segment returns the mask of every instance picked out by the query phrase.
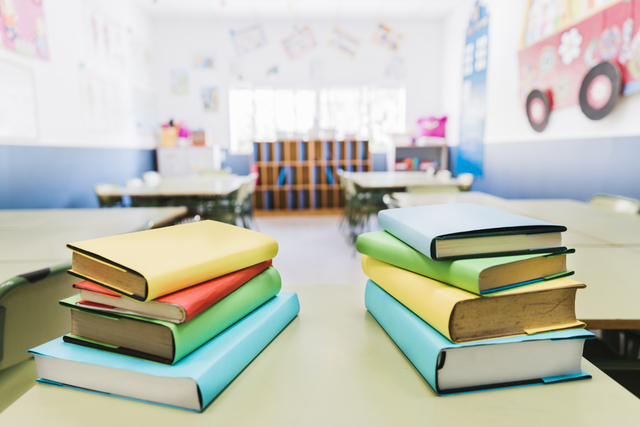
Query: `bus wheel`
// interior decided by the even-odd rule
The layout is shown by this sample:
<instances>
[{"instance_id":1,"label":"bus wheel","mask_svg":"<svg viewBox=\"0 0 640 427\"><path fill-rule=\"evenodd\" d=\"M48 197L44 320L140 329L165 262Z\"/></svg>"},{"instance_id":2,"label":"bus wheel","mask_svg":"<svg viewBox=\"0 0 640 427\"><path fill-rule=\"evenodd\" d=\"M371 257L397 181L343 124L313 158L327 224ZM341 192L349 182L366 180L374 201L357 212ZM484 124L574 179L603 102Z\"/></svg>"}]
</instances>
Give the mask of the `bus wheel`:
<instances>
[{"instance_id":1,"label":"bus wheel","mask_svg":"<svg viewBox=\"0 0 640 427\"><path fill-rule=\"evenodd\" d=\"M596 65L589 71L582 82L579 94L579 104L584 114L591 120L599 120L605 117L613 110L621 92L621 73L618 65L610 60Z\"/></svg>"},{"instance_id":2,"label":"bus wheel","mask_svg":"<svg viewBox=\"0 0 640 427\"><path fill-rule=\"evenodd\" d=\"M526 109L527 117L532 128L538 132L542 132L546 127L548 123L551 110L551 101L549 95L539 90L535 89L530 92L527 98L526 105Z\"/></svg>"}]
</instances>

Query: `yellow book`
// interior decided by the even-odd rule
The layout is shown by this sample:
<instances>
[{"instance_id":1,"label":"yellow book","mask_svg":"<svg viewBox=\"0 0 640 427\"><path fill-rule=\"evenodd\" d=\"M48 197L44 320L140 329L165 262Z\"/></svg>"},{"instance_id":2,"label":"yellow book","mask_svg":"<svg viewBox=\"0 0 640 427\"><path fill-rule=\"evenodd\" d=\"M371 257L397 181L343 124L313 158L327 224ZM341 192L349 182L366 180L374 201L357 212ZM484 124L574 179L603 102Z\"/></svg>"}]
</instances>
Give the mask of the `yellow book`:
<instances>
[{"instance_id":1,"label":"yellow book","mask_svg":"<svg viewBox=\"0 0 640 427\"><path fill-rule=\"evenodd\" d=\"M72 243L66 246L73 251L71 274L93 282L135 299L147 301L273 258L278 253L278 245L274 238L258 232L215 221L198 222Z\"/></svg>"},{"instance_id":2,"label":"yellow book","mask_svg":"<svg viewBox=\"0 0 640 427\"><path fill-rule=\"evenodd\" d=\"M564 278L531 284L494 293L487 296L480 296L432 279L394 266L370 257L363 255L362 264L365 274L375 283L452 342L461 342L524 334L530 334L555 330L585 327L584 323L577 320L575 316L575 297L577 289L587 287L582 283L568 278Z\"/></svg>"}]
</instances>

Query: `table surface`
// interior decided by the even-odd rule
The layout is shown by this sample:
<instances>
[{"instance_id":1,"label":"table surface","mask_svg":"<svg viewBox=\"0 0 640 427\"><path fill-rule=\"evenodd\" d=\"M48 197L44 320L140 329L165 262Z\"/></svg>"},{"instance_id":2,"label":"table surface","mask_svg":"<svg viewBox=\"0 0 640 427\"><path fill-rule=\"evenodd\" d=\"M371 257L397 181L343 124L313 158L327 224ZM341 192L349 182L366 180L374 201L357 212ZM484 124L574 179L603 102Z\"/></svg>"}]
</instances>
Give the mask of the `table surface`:
<instances>
[{"instance_id":1,"label":"table surface","mask_svg":"<svg viewBox=\"0 0 640 427\"><path fill-rule=\"evenodd\" d=\"M67 243L135 231L162 225L186 214L187 210L183 207L169 207L167 208L115 208L93 209L51 209L29 210L0 210L0 282L18 275L70 261L71 253L66 247Z\"/></svg>"},{"instance_id":2,"label":"table surface","mask_svg":"<svg viewBox=\"0 0 640 427\"><path fill-rule=\"evenodd\" d=\"M37 384L0 415L0 424L4 427L21 425L84 426L90 421L91 426L279 426L424 426L478 425L497 426L637 426L640 419L640 401L583 358L583 368L594 377L589 380L438 397L364 307L364 284L358 285L319 285L285 286L284 291L297 291L301 305L301 313L201 414L82 392Z\"/></svg>"},{"instance_id":3,"label":"table surface","mask_svg":"<svg viewBox=\"0 0 640 427\"><path fill-rule=\"evenodd\" d=\"M229 174L223 174L211 176L194 176L167 178L162 179L159 185L155 187L149 187L145 186L133 188L120 187L116 190L102 193L102 195L109 196L159 197L202 196L224 196L229 194L238 189L249 177Z\"/></svg>"},{"instance_id":4,"label":"table surface","mask_svg":"<svg viewBox=\"0 0 640 427\"><path fill-rule=\"evenodd\" d=\"M411 186L455 187L460 185L456 177L445 180L436 179L425 172L415 171L393 171L391 172L346 172L345 176L361 187L371 189L405 188Z\"/></svg>"},{"instance_id":5,"label":"table surface","mask_svg":"<svg viewBox=\"0 0 640 427\"><path fill-rule=\"evenodd\" d=\"M576 253L568 256L568 268L575 271L575 279L584 282L588 287L577 292L576 312L579 319L586 321L589 327L595 329L640 329L640 284L637 279L640 275L640 248L631 243L640 241L640 215L634 216L604 211L593 207L586 203L572 200L560 199L510 200L479 192L469 192L454 194L421 194L393 193L392 197L403 207L444 203L474 203L564 225L569 229L563 233L563 244L576 249Z\"/></svg>"}]
</instances>

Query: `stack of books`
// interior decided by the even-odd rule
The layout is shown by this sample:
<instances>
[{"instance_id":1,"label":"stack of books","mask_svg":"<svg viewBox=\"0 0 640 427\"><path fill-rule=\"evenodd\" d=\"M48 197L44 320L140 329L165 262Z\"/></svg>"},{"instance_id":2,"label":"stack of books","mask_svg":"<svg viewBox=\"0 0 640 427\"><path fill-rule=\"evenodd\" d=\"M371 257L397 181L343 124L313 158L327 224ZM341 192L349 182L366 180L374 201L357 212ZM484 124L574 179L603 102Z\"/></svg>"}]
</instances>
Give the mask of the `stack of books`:
<instances>
[{"instance_id":1,"label":"stack of books","mask_svg":"<svg viewBox=\"0 0 640 427\"><path fill-rule=\"evenodd\" d=\"M296 293L281 293L281 277L270 261L278 252L278 244L271 236L215 221L203 221L187 224L80 242L67 245L73 252L71 274L84 279L74 285L80 294L59 302L71 309L71 333L29 351L35 356L39 382L198 411L202 411L211 400L225 388L300 311Z\"/></svg>"},{"instance_id":2,"label":"stack of books","mask_svg":"<svg viewBox=\"0 0 640 427\"><path fill-rule=\"evenodd\" d=\"M590 378L580 367L584 340L594 337L575 316L575 293L586 285L569 278L574 272L566 270L566 256L575 251L562 246L561 233L566 227L472 204L448 204L386 210L379 213L378 220L383 231L360 234L356 249L361 253L363 270L369 278L365 293L365 304L368 310L436 392L442 395L482 390Z\"/></svg>"}]
</instances>

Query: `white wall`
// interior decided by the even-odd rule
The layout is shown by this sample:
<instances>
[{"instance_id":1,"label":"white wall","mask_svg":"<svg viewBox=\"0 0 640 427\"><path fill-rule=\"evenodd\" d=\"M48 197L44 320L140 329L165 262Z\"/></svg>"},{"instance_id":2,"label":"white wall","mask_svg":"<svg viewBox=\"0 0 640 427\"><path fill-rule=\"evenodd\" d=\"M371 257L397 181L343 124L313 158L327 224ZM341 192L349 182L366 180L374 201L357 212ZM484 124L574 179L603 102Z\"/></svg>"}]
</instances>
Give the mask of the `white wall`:
<instances>
[{"instance_id":1,"label":"white wall","mask_svg":"<svg viewBox=\"0 0 640 427\"><path fill-rule=\"evenodd\" d=\"M37 140L25 142L6 140L2 144L13 145L149 148L155 146L155 139L149 134L141 134L136 130L133 101L134 73L130 40L134 38L141 44L150 44L150 21L126 0L55 0L43 2L49 49L49 60L31 58L0 47L0 61L24 66L32 70L34 75L39 136ZM87 10L92 10L103 20L110 23L110 28L119 28L122 36L122 62L112 62L107 58L102 58L101 52L93 52L88 49L86 24ZM101 82L106 82L110 106L108 112L96 110L99 120L98 124L87 119L86 80L89 74L99 77ZM148 81L147 90L152 90L153 83Z\"/></svg>"},{"instance_id":2,"label":"white wall","mask_svg":"<svg viewBox=\"0 0 640 427\"><path fill-rule=\"evenodd\" d=\"M578 105L552 111L548 126L544 132L538 134L530 126L518 95L519 89L519 68L517 55L525 14L527 0L486 0L489 16L489 62L487 72L487 110L485 126L485 143L505 143L544 140L583 139L605 137L640 135L640 120L637 119L640 106L640 94L623 97L610 115L599 121L592 121L583 115ZM462 4L449 14L444 22L445 44L446 48L443 60L444 71L443 100L449 93L453 100L460 99L460 87L462 79L460 68L464 43L464 33L472 10L473 2ZM459 119L460 109L445 102L445 111L450 117L451 126L447 130L450 142L455 145L459 138Z\"/></svg>"},{"instance_id":3,"label":"white wall","mask_svg":"<svg viewBox=\"0 0 640 427\"><path fill-rule=\"evenodd\" d=\"M214 141L226 148L229 143L228 87L247 84L308 88L335 86L359 86L366 84L393 86L404 85L407 90L407 131L412 130L418 117L425 115L442 115L442 94L440 87L443 69L440 64L442 56L442 24L438 21L390 21L385 23L404 34L405 40L400 51L396 54L371 42L376 21L325 21L298 22L299 26L310 25L318 47L296 59L289 59L281 44L282 40L295 30L292 21L262 21L267 41L266 47L239 57L231 44L230 29L241 29L260 21L217 21L209 19L160 19L154 22L154 42L153 54L157 85L159 119L164 122L171 118L184 120L190 128L213 129ZM354 59L328 45L329 34L334 24L360 39L360 47ZM199 96L200 86L216 86L220 89L219 112L202 112ZM170 72L175 69L187 69L189 74L189 93L185 95L173 95L170 91ZM405 66L405 77L399 81L385 77L385 69L394 56L403 58ZM215 71L193 69L192 62L195 54L214 53L217 61ZM267 75L267 71L274 66L278 67L278 75ZM235 69L243 75L242 82L236 78ZM320 68L315 75L310 72L312 67Z\"/></svg>"}]
</instances>

